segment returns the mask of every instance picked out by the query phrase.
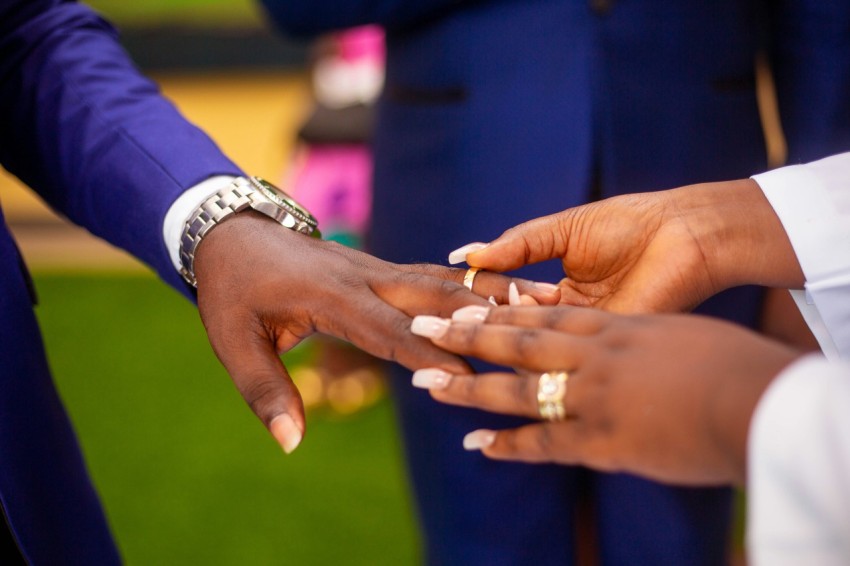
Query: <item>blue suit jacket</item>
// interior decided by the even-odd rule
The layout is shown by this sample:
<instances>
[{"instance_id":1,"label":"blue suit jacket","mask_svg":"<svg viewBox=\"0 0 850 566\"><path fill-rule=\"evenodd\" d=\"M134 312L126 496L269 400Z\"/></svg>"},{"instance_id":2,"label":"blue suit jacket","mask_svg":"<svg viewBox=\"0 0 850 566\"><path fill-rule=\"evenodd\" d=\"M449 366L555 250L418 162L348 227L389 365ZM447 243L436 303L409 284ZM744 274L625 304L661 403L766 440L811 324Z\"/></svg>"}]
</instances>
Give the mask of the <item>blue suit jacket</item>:
<instances>
[{"instance_id":1,"label":"blue suit jacket","mask_svg":"<svg viewBox=\"0 0 850 566\"><path fill-rule=\"evenodd\" d=\"M444 262L447 252L473 240L487 241L517 223L604 196L749 176L768 167L756 99L754 67L757 52L767 53L773 66L791 162L802 161L850 149L850 3L844 1L700 0L600 0L263 0L270 15L288 33L305 35L374 22L386 27L388 55L385 91L379 105L375 149L374 210L370 251L388 260ZM431 562L468 564L569 563L572 527L567 506L576 498L576 484L569 471L488 463L459 449L462 434L479 427L509 426L510 421L434 404L428 396L405 386L409 379L401 376L394 382ZM657 488L616 477L594 477L604 564L709 564L723 561L728 509L726 495ZM748 324L755 323L760 306L758 290L747 287L715 298L701 310ZM527 275L557 281L562 276L559 264L534 268Z\"/></svg>"},{"instance_id":2,"label":"blue suit jacket","mask_svg":"<svg viewBox=\"0 0 850 566\"><path fill-rule=\"evenodd\" d=\"M91 10L75 2L54 0L0 0L0 164L32 188L61 214L149 263L167 281L186 293L186 288L171 264L161 236L163 218L172 201L187 188L214 174L239 174L239 169L218 150L209 138L182 118L173 106L161 97L156 86L141 76L118 45L115 31ZM96 495L89 481L71 428L51 380L26 284L27 274L4 222L0 227L0 472L0 505L25 557L33 564L108 564L120 561Z\"/></svg>"}]
</instances>

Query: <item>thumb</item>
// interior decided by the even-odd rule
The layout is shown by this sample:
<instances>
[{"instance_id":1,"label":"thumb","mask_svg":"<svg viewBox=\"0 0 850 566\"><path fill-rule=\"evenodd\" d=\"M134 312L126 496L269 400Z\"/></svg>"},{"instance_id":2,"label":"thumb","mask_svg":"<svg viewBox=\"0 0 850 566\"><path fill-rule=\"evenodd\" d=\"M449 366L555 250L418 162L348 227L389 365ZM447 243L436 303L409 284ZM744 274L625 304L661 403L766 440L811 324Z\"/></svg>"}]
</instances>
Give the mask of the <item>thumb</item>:
<instances>
[{"instance_id":1,"label":"thumb","mask_svg":"<svg viewBox=\"0 0 850 566\"><path fill-rule=\"evenodd\" d=\"M267 334L257 329L235 329L235 325L221 333L209 332L210 341L217 356L225 367L238 390L255 415L260 419L286 453L291 453L301 442L305 429L305 420L303 402L297 389L276 351L273 342Z\"/></svg>"},{"instance_id":2,"label":"thumb","mask_svg":"<svg viewBox=\"0 0 850 566\"><path fill-rule=\"evenodd\" d=\"M488 244L474 243L455 250L449 257L449 263L458 263L465 260L470 266L497 272L509 271L523 266L562 257L566 254L571 224L571 216L564 213L538 218L516 226L506 231L498 238Z\"/></svg>"}]
</instances>

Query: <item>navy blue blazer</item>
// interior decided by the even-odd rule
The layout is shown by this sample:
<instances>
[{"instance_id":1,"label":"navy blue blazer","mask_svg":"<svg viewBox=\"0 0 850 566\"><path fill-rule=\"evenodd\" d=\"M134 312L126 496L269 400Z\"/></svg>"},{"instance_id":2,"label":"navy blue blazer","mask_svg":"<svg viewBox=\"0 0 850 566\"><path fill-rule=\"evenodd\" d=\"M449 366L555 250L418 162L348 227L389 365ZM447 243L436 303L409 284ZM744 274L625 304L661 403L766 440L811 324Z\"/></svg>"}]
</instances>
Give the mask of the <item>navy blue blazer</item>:
<instances>
[{"instance_id":1,"label":"navy blue blazer","mask_svg":"<svg viewBox=\"0 0 850 566\"><path fill-rule=\"evenodd\" d=\"M370 22L386 26L388 50L386 89L380 104L376 142L375 246L380 255L392 260L443 261L452 245L491 238L518 222L585 202L593 186L604 196L749 176L768 167L755 95L754 60L760 50L769 56L774 70L790 162L803 162L850 148L850 3L839 1L718 0L709 2L546 0L390 0L379 2L356 0L262 0L271 17L289 34L308 35ZM451 245L446 249L434 249L434 237ZM611 5L608 11L593 10L591 4ZM403 222L393 220L409 211L417 211ZM454 210L434 204L451 201Z\"/></svg>"},{"instance_id":2,"label":"navy blue blazer","mask_svg":"<svg viewBox=\"0 0 850 566\"><path fill-rule=\"evenodd\" d=\"M371 251L387 260L444 262L449 251L471 241L487 241L520 222L605 196L745 177L768 168L756 97L754 69L757 52L771 59L791 162L804 161L850 149L850 2L802 0L262 0L272 19L288 33L305 36L367 23L380 23L387 31L386 87L378 106ZM462 434L479 427L516 426L493 416L436 405L428 396L407 386L410 374L397 376L394 386L431 563L455 564L569 563L572 526L566 506L575 500L576 483L568 470L489 464L459 450ZM598 493L617 494L608 501L596 500L604 564L712 564L724 561L728 516L728 494L699 495L634 482L623 488L612 485L631 480L603 475L593 478ZM760 309L758 290L745 287L712 299L700 310L752 325ZM526 270L528 276L557 282L563 275L558 264Z\"/></svg>"},{"instance_id":3,"label":"navy blue blazer","mask_svg":"<svg viewBox=\"0 0 850 566\"><path fill-rule=\"evenodd\" d=\"M127 250L154 268L168 282L185 293L187 289L170 262L161 234L163 217L173 200L187 188L214 174L241 174L206 135L185 120L149 80L142 77L119 46L115 30L91 10L70 0L0 0L0 164L32 188L57 211L95 234ZM112 564L120 561L96 495L89 480L70 424L52 383L27 288L25 269L4 221L0 227L0 487L1 511L27 560L34 564Z\"/></svg>"}]
</instances>

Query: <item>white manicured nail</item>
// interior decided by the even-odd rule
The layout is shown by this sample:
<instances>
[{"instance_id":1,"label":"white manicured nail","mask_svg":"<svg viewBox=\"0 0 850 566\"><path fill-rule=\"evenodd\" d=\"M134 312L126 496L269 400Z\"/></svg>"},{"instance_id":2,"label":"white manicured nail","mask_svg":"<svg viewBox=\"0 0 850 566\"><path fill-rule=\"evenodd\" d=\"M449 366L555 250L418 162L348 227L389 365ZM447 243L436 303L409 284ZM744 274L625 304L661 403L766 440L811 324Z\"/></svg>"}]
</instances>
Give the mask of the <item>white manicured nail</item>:
<instances>
[{"instance_id":1,"label":"white manicured nail","mask_svg":"<svg viewBox=\"0 0 850 566\"><path fill-rule=\"evenodd\" d=\"M480 429L469 433L463 438L463 445L464 449L469 451L478 450L491 446L494 442L497 434L493 431L484 429Z\"/></svg>"},{"instance_id":2,"label":"white manicured nail","mask_svg":"<svg viewBox=\"0 0 850 566\"><path fill-rule=\"evenodd\" d=\"M419 315L414 318L411 327L411 333L428 338L439 338L446 334L451 324L449 320L433 316Z\"/></svg>"},{"instance_id":3,"label":"white manicured nail","mask_svg":"<svg viewBox=\"0 0 850 566\"><path fill-rule=\"evenodd\" d=\"M493 295L488 298L488 302L494 306L498 306L498 304L495 299Z\"/></svg>"},{"instance_id":4,"label":"white manicured nail","mask_svg":"<svg viewBox=\"0 0 850 566\"><path fill-rule=\"evenodd\" d=\"M412 382L413 386L424 389L443 389L447 387L452 377L452 375L442 370L434 368L427 368L415 371L412 378Z\"/></svg>"},{"instance_id":5,"label":"white manicured nail","mask_svg":"<svg viewBox=\"0 0 850 566\"><path fill-rule=\"evenodd\" d=\"M516 306L521 304L520 296L516 284L512 281L509 286L509 305Z\"/></svg>"},{"instance_id":6,"label":"white manicured nail","mask_svg":"<svg viewBox=\"0 0 850 566\"><path fill-rule=\"evenodd\" d=\"M470 305L456 310L452 315L452 320L456 322L479 323L485 321L491 308L477 305Z\"/></svg>"},{"instance_id":7,"label":"white manicured nail","mask_svg":"<svg viewBox=\"0 0 850 566\"><path fill-rule=\"evenodd\" d=\"M554 284L547 283L535 282L534 286L548 293L553 294L559 290L559 286Z\"/></svg>"},{"instance_id":8,"label":"white manicured nail","mask_svg":"<svg viewBox=\"0 0 850 566\"><path fill-rule=\"evenodd\" d=\"M466 261L467 254L486 248L489 244L488 243L474 242L461 247L451 252L448 258L448 263L454 265Z\"/></svg>"},{"instance_id":9,"label":"white manicured nail","mask_svg":"<svg viewBox=\"0 0 850 566\"><path fill-rule=\"evenodd\" d=\"M271 422L269 426L271 433L287 454L292 453L298 446L303 438L303 434L289 415L285 413L274 418Z\"/></svg>"}]
</instances>

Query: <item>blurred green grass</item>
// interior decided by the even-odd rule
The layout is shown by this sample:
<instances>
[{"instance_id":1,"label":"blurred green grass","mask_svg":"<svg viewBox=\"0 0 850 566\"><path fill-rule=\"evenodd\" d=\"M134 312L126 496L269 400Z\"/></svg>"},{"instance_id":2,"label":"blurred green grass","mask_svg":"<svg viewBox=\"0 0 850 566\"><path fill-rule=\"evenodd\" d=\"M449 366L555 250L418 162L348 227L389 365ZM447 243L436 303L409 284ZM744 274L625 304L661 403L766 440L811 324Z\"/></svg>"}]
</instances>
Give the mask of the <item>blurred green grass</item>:
<instances>
[{"instance_id":1,"label":"blurred green grass","mask_svg":"<svg viewBox=\"0 0 850 566\"><path fill-rule=\"evenodd\" d=\"M85 3L106 15L119 26L144 26L170 24L193 26L227 25L232 26L257 25L261 20L259 9L259 0L137 0L132 2L125 0L85 0Z\"/></svg>"},{"instance_id":2,"label":"blurred green grass","mask_svg":"<svg viewBox=\"0 0 850 566\"><path fill-rule=\"evenodd\" d=\"M392 410L387 400L346 418L316 411L308 415L308 433L301 448L286 457L246 407L210 349L194 306L150 275L111 275L35 274L40 303L37 309L55 378L81 440L92 477L102 497L119 546L128 564L182 564L232 565L418 564L419 543L411 514ZM304 363L304 351L287 358L287 364Z\"/></svg>"}]
</instances>

